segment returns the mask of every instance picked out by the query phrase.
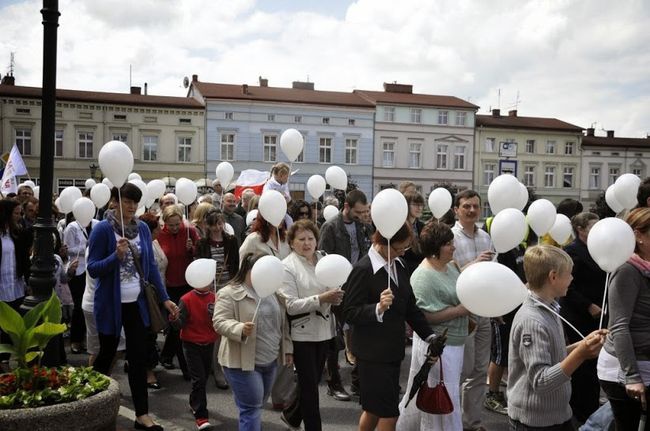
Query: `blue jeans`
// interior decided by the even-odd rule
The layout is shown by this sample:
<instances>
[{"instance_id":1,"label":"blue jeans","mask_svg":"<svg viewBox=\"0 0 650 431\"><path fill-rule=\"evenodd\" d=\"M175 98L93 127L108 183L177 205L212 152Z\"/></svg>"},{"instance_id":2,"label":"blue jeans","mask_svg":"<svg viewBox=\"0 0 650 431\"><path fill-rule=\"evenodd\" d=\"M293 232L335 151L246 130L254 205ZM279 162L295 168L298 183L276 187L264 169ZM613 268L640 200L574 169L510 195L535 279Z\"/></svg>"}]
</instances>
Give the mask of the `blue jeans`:
<instances>
[{"instance_id":1,"label":"blue jeans","mask_svg":"<svg viewBox=\"0 0 650 431\"><path fill-rule=\"evenodd\" d=\"M233 391L236 404L239 410L239 431L261 431L261 410L271 391L276 375L277 362L273 361L272 363L264 365L256 365L254 370L250 371L244 371L241 369L223 367L225 376Z\"/></svg>"}]
</instances>

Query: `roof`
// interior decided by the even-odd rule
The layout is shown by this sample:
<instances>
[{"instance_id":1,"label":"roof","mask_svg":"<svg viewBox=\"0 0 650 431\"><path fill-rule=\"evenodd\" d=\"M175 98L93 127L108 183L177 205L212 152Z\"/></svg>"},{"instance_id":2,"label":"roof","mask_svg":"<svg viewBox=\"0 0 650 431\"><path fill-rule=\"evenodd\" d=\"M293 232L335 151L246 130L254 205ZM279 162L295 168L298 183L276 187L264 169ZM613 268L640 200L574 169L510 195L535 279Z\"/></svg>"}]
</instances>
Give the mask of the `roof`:
<instances>
[{"instance_id":1,"label":"roof","mask_svg":"<svg viewBox=\"0 0 650 431\"><path fill-rule=\"evenodd\" d=\"M461 108L478 110L479 106L473 104L462 99L452 96L434 95L411 93L404 93L380 91L354 90L355 93L376 104L380 103L385 104L396 104L411 105L434 106L454 108Z\"/></svg>"},{"instance_id":2,"label":"roof","mask_svg":"<svg viewBox=\"0 0 650 431\"><path fill-rule=\"evenodd\" d=\"M248 101L281 102L290 103L297 103L365 108L374 108L374 104L356 94L351 93L328 91L312 90L291 88L269 87L212 83L193 81L192 85L205 99L226 99Z\"/></svg>"},{"instance_id":3,"label":"roof","mask_svg":"<svg viewBox=\"0 0 650 431\"><path fill-rule=\"evenodd\" d=\"M629 148L630 147L643 148L650 149L650 137L646 138L637 138L615 137L587 136L583 136L582 141L582 146L613 147Z\"/></svg>"},{"instance_id":4,"label":"roof","mask_svg":"<svg viewBox=\"0 0 650 431\"><path fill-rule=\"evenodd\" d=\"M495 116L491 115L479 115L476 116L476 127L512 128L521 129L533 129L553 131L572 132L581 133L583 128L560 120L555 118L531 117L504 115Z\"/></svg>"},{"instance_id":5,"label":"roof","mask_svg":"<svg viewBox=\"0 0 650 431\"><path fill-rule=\"evenodd\" d=\"M57 89L56 94L57 101L70 101L92 103L101 103L125 105L178 108L189 109L204 109L203 105L195 99L187 97L176 97L121 93L114 93L104 92ZM33 99L41 99L43 94L40 87L32 87L8 85L0 85L0 97L17 97Z\"/></svg>"}]
</instances>

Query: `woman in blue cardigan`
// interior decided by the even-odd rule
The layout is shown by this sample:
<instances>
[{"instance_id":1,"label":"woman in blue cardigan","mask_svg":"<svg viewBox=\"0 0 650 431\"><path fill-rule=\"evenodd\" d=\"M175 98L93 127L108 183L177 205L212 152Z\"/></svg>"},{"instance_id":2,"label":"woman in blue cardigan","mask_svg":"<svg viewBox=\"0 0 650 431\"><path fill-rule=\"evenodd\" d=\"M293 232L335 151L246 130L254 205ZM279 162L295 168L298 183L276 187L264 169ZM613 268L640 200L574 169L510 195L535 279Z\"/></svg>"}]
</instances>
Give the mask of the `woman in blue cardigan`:
<instances>
[{"instance_id":1,"label":"woman in blue cardigan","mask_svg":"<svg viewBox=\"0 0 650 431\"><path fill-rule=\"evenodd\" d=\"M136 413L134 428L157 431L164 430L161 426L154 423L148 413L148 398L146 378L147 333L150 322L146 299L141 289L140 278L134 262L134 257L140 261L146 280L154 285L165 307L174 319L178 312L178 307L170 300L163 286L154 257L150 231L146 224L136 219L135 215L142 193L138 187L128 182L120 188L121 201L117 208L106 212L105 219L94 227L90 237L87 269L90 276L97 279L94 303L94 314L100 342L100 351L94 363L94 369L108 375L115 355L122 326L126 336L126 350L129 360L128 378ZM118 202L118 188L112 188L111 199Z\"/></svg>"}]
</instances>

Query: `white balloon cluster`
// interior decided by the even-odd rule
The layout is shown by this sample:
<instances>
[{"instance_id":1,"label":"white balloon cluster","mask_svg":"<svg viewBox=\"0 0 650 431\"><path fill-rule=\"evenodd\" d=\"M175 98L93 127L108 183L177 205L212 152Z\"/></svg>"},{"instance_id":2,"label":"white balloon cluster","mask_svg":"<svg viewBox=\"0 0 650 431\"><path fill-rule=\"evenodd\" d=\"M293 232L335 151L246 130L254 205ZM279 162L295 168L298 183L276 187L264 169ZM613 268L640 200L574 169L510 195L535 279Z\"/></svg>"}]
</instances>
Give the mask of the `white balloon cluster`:
<instances>
[{"instance_id":1,"label":"white balloon cluster","mask_svg":"<svg viewBox=\"0 0 650 431\"><path fill-rule=\"evenodd\" d=\"M614 184L610 185L606 191L605 198L609 207L617 214L626 209L629 210L637 206L637 195L639 187L641 181L639 177L630 173L626 173L617 178Z\"/></svg>"}]
</instances>

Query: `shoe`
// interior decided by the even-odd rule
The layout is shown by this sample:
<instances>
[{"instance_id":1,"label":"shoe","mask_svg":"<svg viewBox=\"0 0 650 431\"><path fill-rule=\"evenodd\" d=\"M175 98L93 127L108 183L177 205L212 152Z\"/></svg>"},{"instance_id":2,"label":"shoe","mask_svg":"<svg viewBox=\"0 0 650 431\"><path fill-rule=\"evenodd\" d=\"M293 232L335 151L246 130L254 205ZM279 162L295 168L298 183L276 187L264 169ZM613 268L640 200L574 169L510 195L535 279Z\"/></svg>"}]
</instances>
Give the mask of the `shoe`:
<instances>
[{"instance_id":1,"label":"shoe","mask_svg":"<svg viewBox=\"0 0 650 431\"><path fill-rule=\"evenodd\" d=\"M215 384L217 388L223 390L227 390L229 389L229 385L223 377L215 377L214 380L215 380Z\"/></svg>"},{"instance_id":2,"label":"shoe","mask_svg":"<svg viewBox=\"0 0 650 431\"><path fill-rule=\"evenodd\" d=\"M163 367L164 368L168 370L172 370L176 368L172 361L162 361L161 359L160 363Z\"/></svg>"},{"instance_id":3,"label":"shoe","mask_svg":"<svg viewBox=\"0 0 650 431\"><path fill-rule=\"evenodd\" d=\"M351 385L350 390L351 397L352 396L357 397L360 397L360 391L359 387L355 385Z\"/></svg>"},{"instance_id":4,"label":"shoe","mask_svg":"<svg viewBox=\"0 0 650 431\"><path fill-rule=\"evenodd\" d=\"M147 383L147 387L151 389L155 389L156 390L161 389L161 386L158 381L154 382Z\"/></svg>"},{"instance_id":5,"label":"shoe","mask_svg":"<svg viewBox=\"0 0 650 431\"><path fill-rule=\"evenodd\" d=\"M75 346L71 345L70 349L72 354L80 354L84 352L84 349L80 346Z\"/></svg>"},{"instance_id":6,"label":"shoe","mask_svg":"<svg viewBox=\"0 0 650 431\"><path fill-rule=\"evenodd\" d=\"M155 424L151 426L148 427L140 423L136 420L134 422L134 428L139 430L156 431L164 431L164 429L161 425Z\"/></svg>"},{"instance_id":7,"label":"shoe","mask_svg":"<svg viewBox=\"0 0 650 431\"><path fill-rule=\"evenodd\" d=\"M507 407L507 403L504 396L502 392L493 392L489 391L484 402L484 407L489 410L496 413L504 415L508 415Z\"/></svg>"},{"instance_id":8,"label":"shoe","mask_svg":"<svg viewBox=\"0 0 650 431\"><path fill-rule=\"evenodd\" d=\"M281 421L285 424L290 431L300 431L302 430L300 426L295 426L291 424L285 416L284 412L283 411L280 416Z\"/></svg>"},{"instance_id":9,"label":"shoe","mask_svg":"<svg viewBox=\"0 0 650 431\"><path fill-rule=\"evenodd\" d=\"M198 430L209 430L213 428L207 418L200 418L195 421Z\"/></svg>"},{"instance_id":10,"label":"shoe","mask_svg":"<svg viewBox=\"0 0 650 431\"><path fill-rule=\"evenodd\" d=\"M331 396L336 400L341 401L350 401L350 395L346 392L344 388L340 386L336 387L328 387L328 389L327 394Z\"/></svg>"}]
</instances>

